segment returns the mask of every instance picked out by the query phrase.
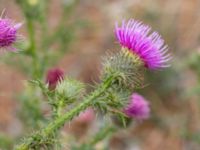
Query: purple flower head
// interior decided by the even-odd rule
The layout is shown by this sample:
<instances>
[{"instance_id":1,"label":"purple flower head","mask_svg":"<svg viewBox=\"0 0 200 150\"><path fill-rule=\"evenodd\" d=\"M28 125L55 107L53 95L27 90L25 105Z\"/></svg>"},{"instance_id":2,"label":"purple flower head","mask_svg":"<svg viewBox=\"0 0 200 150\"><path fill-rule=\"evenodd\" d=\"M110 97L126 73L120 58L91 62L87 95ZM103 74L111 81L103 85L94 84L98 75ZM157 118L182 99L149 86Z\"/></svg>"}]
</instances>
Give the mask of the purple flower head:
<instances>
[{"instance_id":1,"label":"purple flower head","mask_svg":"<svg viewBox=\"0 0 200 150\"><path fill-rule=\"evenodd\" d=\"M17 30L21 27L22 23L13 24L15 23L11 20L6 18L0 18L0 48L4 48L11 51L16 51L16 50L13 46L13 45L17 40L18 35L17 34Z\"/></svg>"},{"instance_id":2,"label":"purple flower head","mask_svg":"<svg viewBox=\"0 0 200 150\"><path fill-rule=\"evenodd\" d=\"M140 95L136 93L133 93L131 97L130 102L126 108L125 107L124 112L128 117L132 117L135 118L139 120L147 119L149 117L150 111L149 103L145 98Z\"/></svg>"},{"instance_id":3,"label":"purple flower head","mask_svg":"<svg viewBox=\"0 0 200 150\"><path fill-rule=\"evenodd\" d=\"M166 63L171 59L171 57L168 53L168 49L160 35L156 32L151 33L151 28L148 26L141 23L141 22L131 19L127 22L123 21L121 27L119 27L117 23L115 29L115 34L117 39L122 47L127 49L138 56L143 62L145 66L146 67L152 70L154 70L170 66Z\"/></svg>"},{"instance_id":4,"label":"purple flower head","mask_svg":"<svg viewBox=\"0 0 200 150\"><path fill-rule=\"evenodd\" d=\"M58 82L64 79L64 73L61 69L55 68L56 69L52 69L48 70L46 79L46 83L48 84L50 90L54 90L55 89L57 84L58 84Z\"/></svg>"}]
</instances>

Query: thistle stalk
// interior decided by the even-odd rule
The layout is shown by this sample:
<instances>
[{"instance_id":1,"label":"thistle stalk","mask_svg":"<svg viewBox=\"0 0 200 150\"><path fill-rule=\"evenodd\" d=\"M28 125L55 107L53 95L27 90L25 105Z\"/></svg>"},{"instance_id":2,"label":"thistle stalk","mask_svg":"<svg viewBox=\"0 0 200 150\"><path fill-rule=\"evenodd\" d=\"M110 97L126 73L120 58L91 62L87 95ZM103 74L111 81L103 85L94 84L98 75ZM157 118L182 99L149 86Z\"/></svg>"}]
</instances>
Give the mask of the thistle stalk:
<instances>
[{"instance_id":1,"label":"thistle stalk","mask_svg":"<svg viewBox=\"0 0 200 150\"><path fill-rule=\"evenodd\" d=\"M41 131L29 138L23 143L16 148L16 150L29 150L29 148L35 144L37 145L37 142L38 140L39 142L44 139L48 139L50 137L59 129L63 126L65 122L72 120L75 116L79 115L80 113L81 112L85 110L94 103L97 98L104 94L105 91L112 86L112 83L116 81L118 79L119 75L117 74L113 74L113 75L107 78L92 94L85 98L81 104L74 108L70 111L59 117L53 122L48 125L47 126L47 127L41 130ZM35 140L37 139L37 141L36 142Z\"/></svg>"}]
</instances>

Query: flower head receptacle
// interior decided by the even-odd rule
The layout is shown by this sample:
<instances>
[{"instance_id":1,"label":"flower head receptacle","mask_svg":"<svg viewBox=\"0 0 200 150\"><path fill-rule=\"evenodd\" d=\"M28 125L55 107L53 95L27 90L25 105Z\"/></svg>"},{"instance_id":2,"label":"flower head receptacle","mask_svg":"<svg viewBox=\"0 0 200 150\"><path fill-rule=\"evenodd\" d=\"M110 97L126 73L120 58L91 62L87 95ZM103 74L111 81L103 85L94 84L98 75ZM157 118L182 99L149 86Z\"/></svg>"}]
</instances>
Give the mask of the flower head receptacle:
<instances>
[{"instance_id":1,"label":"flower head receptacle","mask_svg":"<svg viewBox=\"0 0 200 150\"><path fill-rule=\"evenodd\" d=\"M118 87L120 89L128 89L133 90L136 88L141 88L143 85L144 76L143 78L145 68L143 67L144 65L143 63L137 55L132 55L132 54L128 49L124 48L116 54L110 54L105 57L103 62L104 62L103 66L104 64L103 78L107 78L107 77L112 75L113 74L118 74L118 79L115 83L117 88Z\"/></svg>"}]
</instances>

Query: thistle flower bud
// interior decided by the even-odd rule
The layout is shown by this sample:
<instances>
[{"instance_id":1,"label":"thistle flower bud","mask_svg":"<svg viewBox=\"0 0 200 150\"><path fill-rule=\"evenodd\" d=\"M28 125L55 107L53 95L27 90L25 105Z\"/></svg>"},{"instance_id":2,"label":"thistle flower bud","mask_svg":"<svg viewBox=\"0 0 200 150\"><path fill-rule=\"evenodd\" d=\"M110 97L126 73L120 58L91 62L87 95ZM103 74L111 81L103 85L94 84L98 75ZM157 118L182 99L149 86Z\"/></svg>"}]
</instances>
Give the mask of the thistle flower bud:
<instances>
[{"instance_id":1,"label":"thistle flower bud","mask_svg":"<svg viewBox=\"0 0 200 150\"><path fill-rule=\"evenodd\" d=\"M157 32L150 33L151 29L151 28L146 25L142 24L141 22L131 19L127 22L123 21L121 27L119 27L116 23L115 33L118 41L122 47L129 50L133 55L137 55L143 62L145 67L152 70L156 70L161 68L168 67L168 62L171 58L171 57L168 53L168 49L166 45L164 45L164 41L161 37Z\"/></svg>"},{"instance_id":2,"label":"thistle flower bud","mask_svg":"<svg viewBox=\"0 0 200 150\"><path fill-rule=\"evenodd\" d=\"M61 81L63 82L59 82L56 88L56 93L62 97L63 99L63 97L67 100L65 101L70 101L70 102L76 99L78 99L82 96L85 91L85 87L84 84L78 81L73 79L65 78L65 79Z\"/></svg>"},{"instance_id":3,"label":"thistle flower bud","mask_svg":"<svg viewBox=\"0 0 200 150\"><path fill-rule=\"evenodd\" d=\"M56 87L58 83L59 82L63 80L64 78L64 73L61 69L56 68L48 70L46 78L46 82L48 85L50 90L54 90Z\"/></svg>"},{"instance_id":4,"label":"thistle flower bud","mask_svg":"<svg viewBox=\"0 0 200 150\"><path fill-rule=\"evenodd\" d=\"M107 78L109 76L113 74L119 74L120 76L116 82L116 87L120 89L129 89L134 90L137 86L138 88L142 87L144 78L143 79L144 71L143 62L141 61L137 55L133 55L126 49L122 49L121 51L116 54L111 54L104 58L104 65L103 78Z\"/></svg>"},{"instance_id":5,"label":"thistle flower bud","mask_svg":"<svg viewBox=\"0 0 200 150\"><path fill-rule=\"evenodd\" d=\"M13 47L13 45L17 40L18 36L17 34L17 30L21 27L22 23L19 23L15 24L14 21L11 20L6 18L0 18L0 48L4 49L8 51L16 51L16 48Z\"/></svg>"},{"instance_id":6,"label":"thistle flower bud","mask_svg":"<svg viewBox=\"0 0 200 150\"><path fill-rule=\"evenodd\" d=\"M124 112L127 116L132 118L132 117L137 119L140 120L146 119L149 118L150 110L149 106L149 102L143 97L140 95L136 93L133 93L130 100L130 103L125 107Z\"/></svg>"}]
</instances>

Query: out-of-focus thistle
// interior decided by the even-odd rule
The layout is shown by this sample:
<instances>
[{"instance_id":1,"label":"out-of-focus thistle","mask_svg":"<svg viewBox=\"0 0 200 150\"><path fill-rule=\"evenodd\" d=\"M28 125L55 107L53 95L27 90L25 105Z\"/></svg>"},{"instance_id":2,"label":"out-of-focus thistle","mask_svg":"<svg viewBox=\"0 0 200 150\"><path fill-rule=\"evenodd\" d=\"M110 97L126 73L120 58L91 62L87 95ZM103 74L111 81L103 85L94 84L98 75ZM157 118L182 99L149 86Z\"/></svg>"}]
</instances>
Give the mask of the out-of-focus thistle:
<instances>
[{"instance_id":1,"label":"out-of-focus thistle","mask_svg":"<svg viewBox=\"0 0 200 150\"><path fill-rule=\"evenodd\" d=\"M124 112L127 116L131 118L135 118L139 120L147 119L149 116L150 110L149 106L149 102L143 97L140 95L136 93L133 93L131 96L129 104L124 108Z\"/></svg>"},{"instance_id":2,"label":"out-of-focus thistle","mask_svg":"<svg viewBox=\"0 0 200 150\"><path fill-rule=\"evenodd\" d=\"M91 123L95 118L95 113L93 109L91 108L86 109L83 113L82 111L76 119L75 117L75 121L83 123Z\"/></svg>"},{"instance_id":3,"label":"out-of-focus thistle","mask_svg":"<svg viewBox=\"0 0 200 150\"><path fill-rule=\"evenodd\" d=\"M170 55L166 54L168 53L166 46L164 46L164 43L160 36L155 32L149 35L151 29L147 26L139 22L133 20L129 20L126 24L123 20L122 27L116 26L115 32L118 40L123 49L115 54L110 54L106 56L103 60L103 70L101 76L101 83L97 84L94 91L87 95L83 99L80 103L70 110L57 117L49 124L44 128L34 134L28 138L26 138L24 142L15 149L20 150L37 149L39 144L45 146L45 143L51 143L53 135L55 134L57 130L61 128L66 122L71 120L89 107L96 107L101 109L106 113L113 113L123 117L126 117L125 113L122 110L128 105L128 101L129 97L134 90L143 86L143 77L145 68L156 70L157 69L163 68L168 66L168 60L170 60ZM139 105L142 104L147 104L147 102L140 98L133 97L135 100L130 104L131 108L137 108L137 112L135 115L140 113L140 118L145 119L148 115L149 110L146 105ZM60 93L65 93L59 98L66 97L70 97L71 93L69 87L61 82L63 90L57 90L59 96L59 91L66 91ZM128 106L126 110L130 115L131 109L130 111ZM146 106L142 107L139 106Z\"/></svg>"},{"instance_id":4,"label":"out-of-focus thistle","mask_svg":"<svg viewBox=\"0 0 200 150\"><path fill-rule=\"evenodd\" d=\"M21 27L22 23L19 23L15 24L13 20L6 18L2 18L1 16L0 21L0 48L8 51L17 51L17 49L13 46L16 42L19 36L18 36L17 32L20 27Z\"/></svg>"}]
</instances>

